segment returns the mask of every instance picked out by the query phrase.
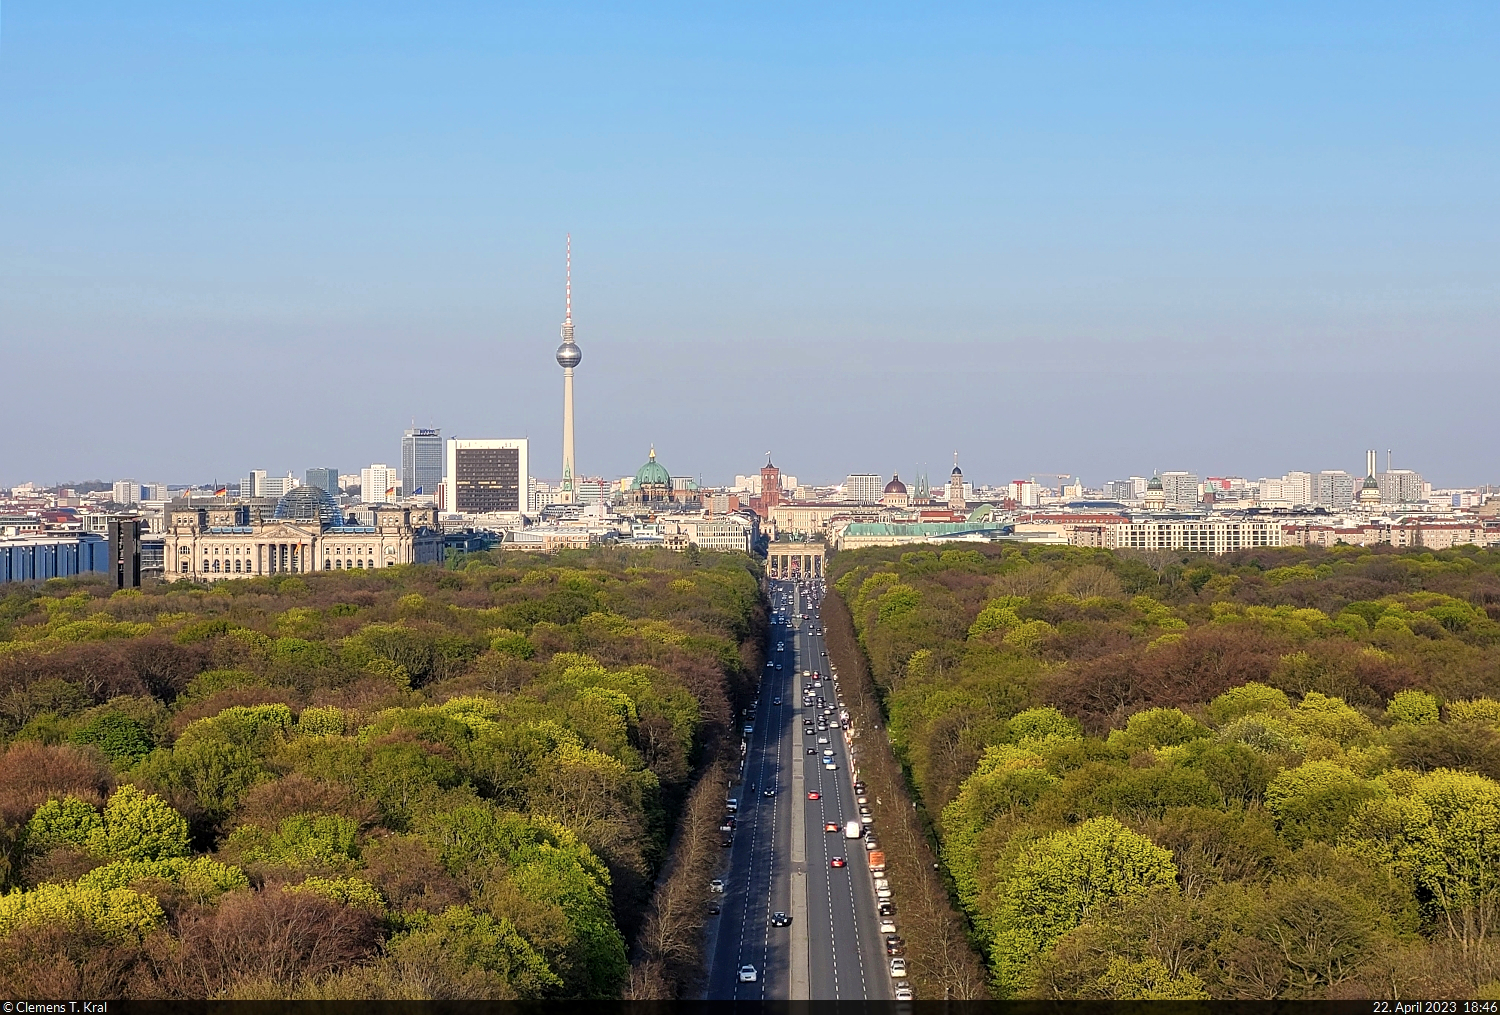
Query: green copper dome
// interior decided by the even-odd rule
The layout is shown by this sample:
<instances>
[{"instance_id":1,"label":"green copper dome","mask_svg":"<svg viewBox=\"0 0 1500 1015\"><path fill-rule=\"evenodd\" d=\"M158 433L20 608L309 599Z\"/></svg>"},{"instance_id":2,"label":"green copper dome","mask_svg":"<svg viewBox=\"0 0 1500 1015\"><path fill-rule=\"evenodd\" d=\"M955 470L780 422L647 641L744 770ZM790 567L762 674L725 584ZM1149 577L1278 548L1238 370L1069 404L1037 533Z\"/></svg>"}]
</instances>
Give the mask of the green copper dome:
<instances>
[{"instance_id":1,"label":"green copper dome","mask_svg":"<svg viewBox=\"0 0 1500 1015\"><path fill-rule=\"evenodd\" d=\"M1147 488L1148 491L1162 491L1164 487L1159 475L1155 475L1148 481Z\"/></svg>"},{"instance_id":2,"label":"green copper dome","mask_svg":"<svg viewBox=\"0 0 1500 1015\"><path fill-rule=\"evenodd\" d=\"M657 462L653 445L648 460L637 473L632 485L632 489L639 489L647 485L658 485L671 488L671 477L667 470Z\"/></svg>"}]
</instances>

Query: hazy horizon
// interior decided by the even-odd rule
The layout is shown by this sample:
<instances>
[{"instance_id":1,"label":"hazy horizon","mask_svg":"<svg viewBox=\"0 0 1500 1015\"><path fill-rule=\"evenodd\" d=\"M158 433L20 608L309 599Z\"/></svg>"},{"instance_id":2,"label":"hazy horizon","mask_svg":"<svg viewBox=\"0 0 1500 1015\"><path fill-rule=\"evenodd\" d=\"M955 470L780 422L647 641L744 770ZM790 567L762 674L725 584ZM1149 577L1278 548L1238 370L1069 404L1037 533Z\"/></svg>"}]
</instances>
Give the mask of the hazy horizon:
<instances>
[{"instance_id":1,"label":"hazy horizon","mask_svg":"<svg viewBox=\"0 0 1500 1015\"><path fill-rule=\"evenodd\" d=\"M387 3L235 6L148 2L126 9L7 4L0 42L0 374L0 484L119 478L181 483L399 462L399 434L414 420L453 437L530 437L532 474L555 479L560 459L563 235L573 234L579 473L613 477L635 472L652 444L670 471L719 485L758 468L769 448L783 471L820 485L854 472L947 475L954 450L974 482L1070 472L1090 483L1172 469L1256 478L1296 469L1362 472L1368 446L1443 487L1495 482L1493 389L1500 374L1495 47L1500 10L1484 4L1275 4L1224 12L1188 4L1067 4L995 13L989 5L735 5L446 5L434 11Z\"/></svg>"}]
</instances>

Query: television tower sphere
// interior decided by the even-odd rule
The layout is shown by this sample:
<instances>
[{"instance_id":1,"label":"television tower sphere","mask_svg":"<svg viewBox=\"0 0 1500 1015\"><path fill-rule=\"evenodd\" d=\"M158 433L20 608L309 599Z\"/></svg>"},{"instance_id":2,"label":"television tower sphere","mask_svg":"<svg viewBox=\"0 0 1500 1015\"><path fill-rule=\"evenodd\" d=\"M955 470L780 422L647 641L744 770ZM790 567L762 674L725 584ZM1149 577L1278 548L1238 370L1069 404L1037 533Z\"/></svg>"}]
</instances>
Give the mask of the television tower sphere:
<instances>
[{"instance_id":1,"label":"television tower sphere","mask_svg":"<svg viewBox=\"0 0 1500 1015\"><path fill-rule=\"evenodd\" d=\"M573 368L579 365L582 357L580 348L575 342L566 341L558 347L556 358L559 365L564 368Z\"/></svg>"}]
</instances>

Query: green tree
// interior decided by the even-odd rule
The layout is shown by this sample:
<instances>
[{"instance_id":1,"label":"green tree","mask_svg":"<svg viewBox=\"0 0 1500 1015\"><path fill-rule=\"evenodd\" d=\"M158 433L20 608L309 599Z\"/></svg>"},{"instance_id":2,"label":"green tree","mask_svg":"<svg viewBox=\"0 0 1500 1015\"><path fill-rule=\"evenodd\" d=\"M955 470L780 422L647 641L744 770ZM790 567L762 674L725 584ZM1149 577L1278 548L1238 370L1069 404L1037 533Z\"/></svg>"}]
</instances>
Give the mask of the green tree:
<instances>
[{"instance_id":1,"label":"green tree","mask_svg":"<svg viewBox=\"0 0 1500 1015\"><path fill-rule=\"evenodd\" d=\"M1282 772L1271 782L1266 791L1266 806L1275 817L1283 837L1295 847L1309 840L1331 842L1337 839L1350 818L1367 800L1381 794L1383 788L1329 761L1313 761Z\"/></svg>"},{"instance_id":2,"label":"green tree","mask_svg":"<svg viewBox=\"0 0 1500 1015\"><path fill-rule=\"evenodd\" d=\"M154 860L188 855L188 825L181 815L158 796L145 793L129 784L119 788L110 798L105 807L102 826L90 833L89 848L97 854L127 860Z\"/></svg>"},{"instance_id":3,"label":"green tree","mask_svg":"<svg viewBox=\"0 0 1500 1015\"><path fill-rule=\"evenodd\" d=\"M102 831L103 821L96 809L86 802L75 797L69 796L59 799L50 799L39 807L27 824L25 840L29 848L39 852L55 847L62 846L85 850L96 835Z\"/></svg>"},{"instance_id":4,"label":"green tree","mask_svg":"<svg viewBox=\"0 0 1500 1015\"><path fill-rule=\"evenodd\" d=\"M387 947L393 961L412 968L420 981L438 980L435 998L538 999L551 996L563 983L509 920L476 912L467 906L452 906L430 920L425 926L393 938Z\"/></svg>"},{"instance_id":5,"label":"green tree","mask_svg":"<svg viewBox=\"0 0 1500 1015\"><path fill-rule=\"evenodd\" d=\"M1411 725L1425 725L1437 723L1439 719L1439 706L1436 697L1426 692L1418 690L1406 690L1395 693L1386 709L1386 714L1392 723Z\"/></svg>"},{"instance_id":6,"label":"green tree","mask_svg":"<svg viewBox=\"0 0 1500 1015\"><path fill-rule=\"evenodd\" d=\"M1156 891L1175 890L1176 869L1170 853L1111 818L1094 818L1073 828L1052 834L1026 847L1014 862L999 892L999 908L992 950L998 984L1003 993L1009 996L1025 985L1029 963L1103 903Z\"/></svg>"},{"instance_id":7,"label":"green tree","mask_svg":"<svg viewBox=\"0 0 1500 1015\"><path fill-rule=\"evenodd\" d=\"M109 759L116 762L133 763L146 755L152 748L152 743L144 727L139 721L118 713L106 712L95 717L92 721L76 730L69 736L68 741L73 744L95 746Z\"/></svg>"},{"instance_id":8,"label":"green tree","mask_svg":"<svg viewBox=\"0 0 1500 1015\"><path fill-rule=\"evenodd\" d=\"M1393 796L1368 801L1352 816L1346 839L1361 851L1396 868L1412 880L1434 923L1467 948L1488 939L1500 918L1500 783L1471 773L1439 770L1413 779Z\"/></svg>"}]
</instances>

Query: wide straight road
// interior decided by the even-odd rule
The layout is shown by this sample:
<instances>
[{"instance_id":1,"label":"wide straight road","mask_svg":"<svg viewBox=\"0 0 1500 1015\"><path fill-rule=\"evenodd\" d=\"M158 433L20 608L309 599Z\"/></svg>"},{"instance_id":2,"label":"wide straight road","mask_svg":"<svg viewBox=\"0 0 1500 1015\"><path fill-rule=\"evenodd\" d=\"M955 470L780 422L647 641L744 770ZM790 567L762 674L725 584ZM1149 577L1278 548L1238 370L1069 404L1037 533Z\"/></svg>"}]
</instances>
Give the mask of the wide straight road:
<instances>
[{"instance_id":1,"label":"wide straight road","mask_svg":"<svg viewBox=\"0 0 1500 1015\"><path fill-rule=\"evenodd\" d=\"M727 794L738 799L735 830L727 859L720 915L709 922L709 1000L890 1000L893 984L877 914L875 893L864 840L844 837L844 822L860 819L838 691L830 675L822 635L819 586L773 581L771 591L775 621L758 700L740 726L748 725L740 780ZM792 916L791 926L773 925L777 912ZM740 969L753 965L756 979L741 982Z\"/></svg>"}]
</instances>

